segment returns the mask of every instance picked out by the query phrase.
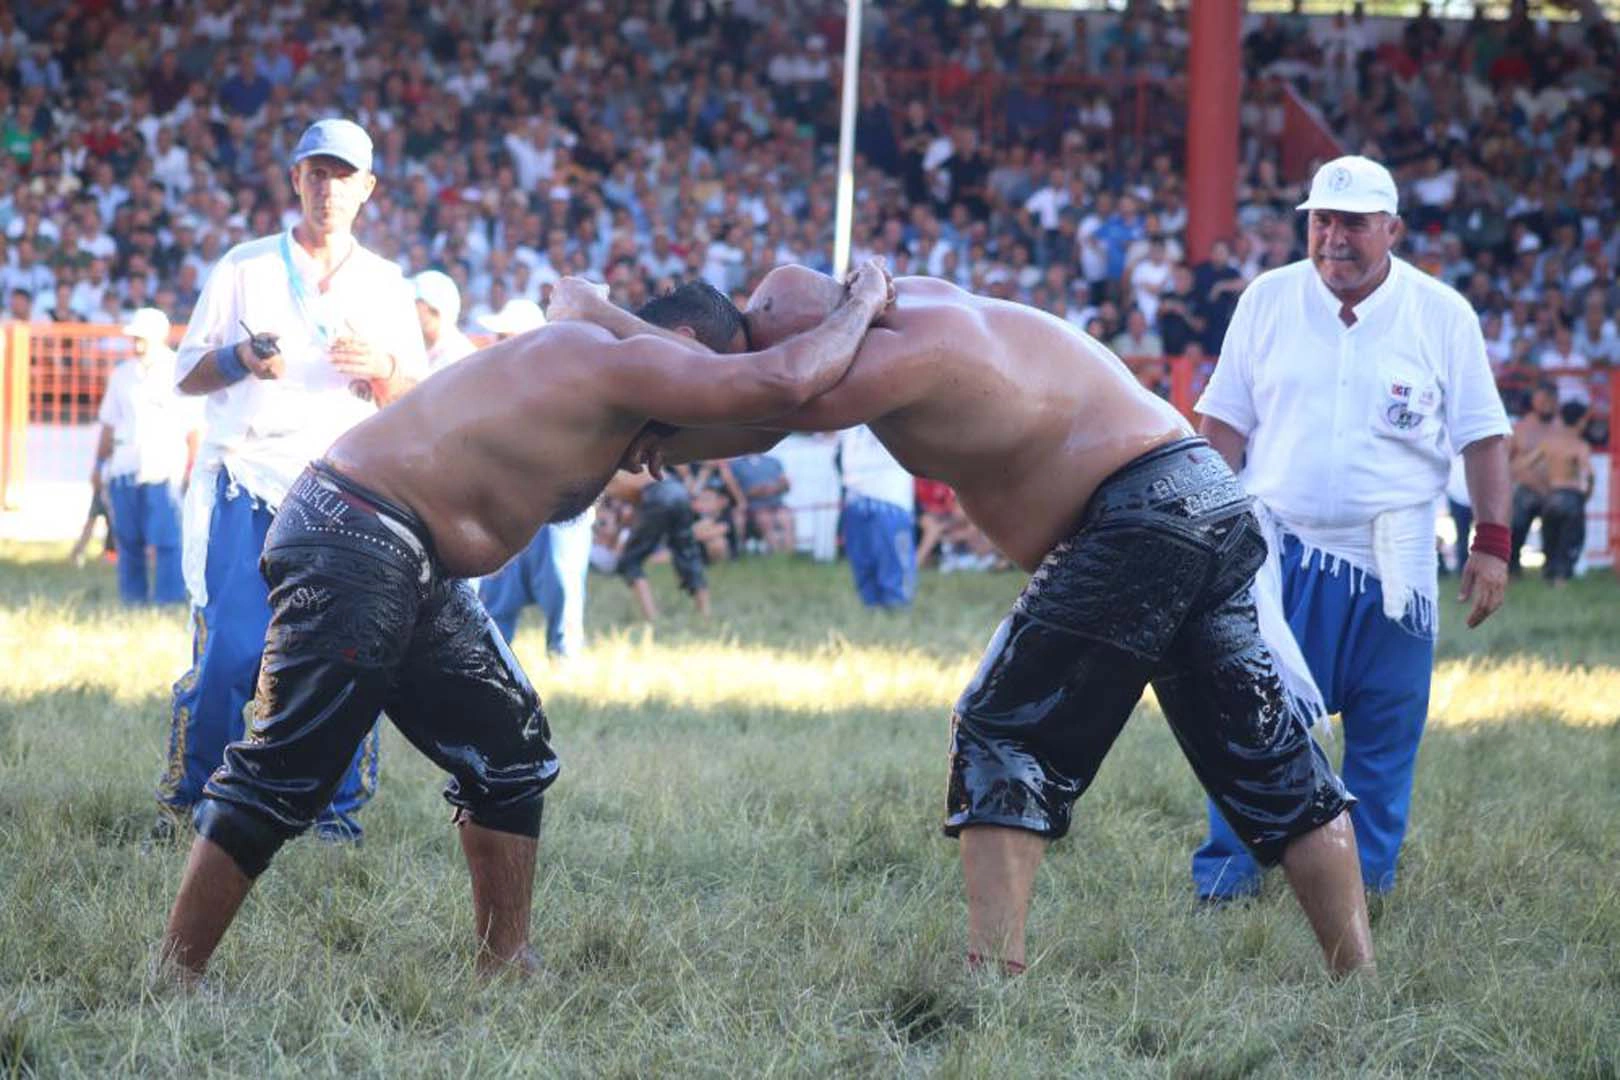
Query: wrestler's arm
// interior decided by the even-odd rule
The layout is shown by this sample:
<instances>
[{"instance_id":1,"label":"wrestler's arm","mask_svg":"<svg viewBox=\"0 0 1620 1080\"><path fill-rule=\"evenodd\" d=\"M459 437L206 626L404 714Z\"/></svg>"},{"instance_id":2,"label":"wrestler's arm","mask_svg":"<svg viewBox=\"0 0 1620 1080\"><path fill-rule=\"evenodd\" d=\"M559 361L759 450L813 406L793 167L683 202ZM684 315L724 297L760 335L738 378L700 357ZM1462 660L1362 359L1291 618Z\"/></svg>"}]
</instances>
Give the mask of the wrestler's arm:
<instances>
[{"instance_id":1,"label":"wrestler's arm","mask_svg":"<svg viewBox=\"0 0 1620 1080\"><path fill-rule=\"evenodd\" d=\"M924 319L909 318L903 332L878 323L865 335L854 363L842 380L818 397L790 413L772 418L766 426L796 432L837 431L867 423L935 396L941 377L972 377L970 364L954 359L963 356L990 357L1001 347L989 334L980 315L972 309L940 306Z\"/></svg>"},{"instance_id":2,"label":"wrestler's arm","mask_svg":"<svg viewBox=\"0 0 1620 1080\"><path fill-rule=\"evenodd\" d=\"M623 411L680 426L759 423L790 412L836 385L849 369L862 338L888 302L888 283L875 261L858 268L843 299L820 325L762 351L737 354L698 353L661 337L642 335L622 341L612 341L604 331L579 325L577 333L589 333L600 343L590 347L598 358L595 366L607 377L600 384L610 403Z\"/></svg>"},{"instance_id":3,"label":"wrestler's arm","mask_svg":"<svg viewBox=\"0 0 1620 1080\"><path fill-rule=\"evenodd\" d=\"M706 460L727 459L753 453L762 453L771 449L786 436L787 431L750 427L710 427L706 428L685 428L660 441L656 449L657 456L665 464L674 465Z\"/></svg>"}]
</instances>

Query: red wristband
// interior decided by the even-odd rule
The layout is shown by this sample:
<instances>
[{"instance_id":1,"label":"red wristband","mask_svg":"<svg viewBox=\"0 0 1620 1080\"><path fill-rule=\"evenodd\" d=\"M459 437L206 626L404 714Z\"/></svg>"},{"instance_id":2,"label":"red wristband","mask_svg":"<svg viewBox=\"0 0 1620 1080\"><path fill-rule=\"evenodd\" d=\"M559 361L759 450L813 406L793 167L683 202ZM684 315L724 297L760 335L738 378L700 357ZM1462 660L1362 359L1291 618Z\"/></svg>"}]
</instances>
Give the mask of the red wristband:
<instances>
[{"instance_id":1,"label":"red wristband","mask_svg":"<svg viewBox=\"0 0 1620 1080\"><path fill-rule=\"evenodd\" d=\"M1474 526L1475 533L1470 550L1496 557L1505 562L1510 561L1511 551L1511 535L1508 526L1492 523L1479 523Z\"/></svg>"}]
</instances>

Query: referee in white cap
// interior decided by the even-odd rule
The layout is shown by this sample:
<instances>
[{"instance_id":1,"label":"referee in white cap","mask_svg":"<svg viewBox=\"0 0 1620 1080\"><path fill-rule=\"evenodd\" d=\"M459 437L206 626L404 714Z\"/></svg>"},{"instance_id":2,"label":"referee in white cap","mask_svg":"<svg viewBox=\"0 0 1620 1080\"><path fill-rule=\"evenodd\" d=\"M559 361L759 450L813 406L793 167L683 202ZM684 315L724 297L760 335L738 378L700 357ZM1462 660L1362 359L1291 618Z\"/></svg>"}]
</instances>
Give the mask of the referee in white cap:
<instances>
[{"instance_id":1,"label":"referee in white cap","mask_svg":"<svg viewBox=\"0 0 1620 1080\"><path fill-rule=\"evenodd\" d=\"M1240 474L1272 536L1271 580L1280 584L1287 617L1330 711L1342 714L1345 750L1341 776L1359 803L1351 810L1365 883L1373 892L1391 889L1407 824L1418 745L1426 722L1438 610L1433 504L1445 487L1453 455L1463 455L1469 494L1479 522L1458 598L1472 603L1467 625L1477 626L1502 604L1507 576L1510 489L1505 439L1511 431L1492 376L1477 316L1462 295L1390 253L1402 235L1395 182L1383 165L1354 155L1322 165L1300 210L1308 213L1308 258L1263 274L1241 294L1208 387L1197 405L1203 433ZM1259 869L1212 808L1209 837L1192 859L1198 895L1218 901L1251 893L1258 887Z\"/></svg>"},{"instance_id":2,"label":"referee in white cap","mask_svg":"<svg viewBox=\"0 0 1620 1080\"><path fill-rule=\"evenodd\" d=\"M181 392L206 397L204 428L185 508L183 565L194 614L193 667L175 685L168 762L158 790L160 834L216 803L199 800L228 743L244 737L244 708L253 699L270 611L258 560L273 513L292 481L341 434L413 385L427 369L411 288L395 264L366 249L353 235L354 222L374 189L372 141L361 127L346 119L322 119L300 137L288 166L302 216L292 229L237 245L211 270L178 351L176 375ZM356 839L361 829L353 814L376 789L376 731L367 737L316 830L330 839Z\"/></svg>"}]
</instances>

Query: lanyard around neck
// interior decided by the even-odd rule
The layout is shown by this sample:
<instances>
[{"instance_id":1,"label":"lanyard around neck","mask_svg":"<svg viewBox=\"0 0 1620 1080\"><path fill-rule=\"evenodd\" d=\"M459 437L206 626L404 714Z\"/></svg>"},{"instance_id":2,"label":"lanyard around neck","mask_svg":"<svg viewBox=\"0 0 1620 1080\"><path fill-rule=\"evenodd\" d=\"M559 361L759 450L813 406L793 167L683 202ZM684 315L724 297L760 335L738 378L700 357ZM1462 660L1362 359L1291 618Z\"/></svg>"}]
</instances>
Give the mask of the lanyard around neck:
<instances>
[{"instance_id":1,"label":"lanyard around neck","mask_svg":"<svg viewBox=\"0 0 1620 1080\"><path fill-rule=\"evenodd\" d=\"M281 234L280 249L291 293L298 311L305 321L315 327L317 337L322 345L328 345L339 336L337 325L330 318L330 302L317 295L312 294L304 278L295 265L292 254L289 230Z\"/></svg>"}]
</instances>

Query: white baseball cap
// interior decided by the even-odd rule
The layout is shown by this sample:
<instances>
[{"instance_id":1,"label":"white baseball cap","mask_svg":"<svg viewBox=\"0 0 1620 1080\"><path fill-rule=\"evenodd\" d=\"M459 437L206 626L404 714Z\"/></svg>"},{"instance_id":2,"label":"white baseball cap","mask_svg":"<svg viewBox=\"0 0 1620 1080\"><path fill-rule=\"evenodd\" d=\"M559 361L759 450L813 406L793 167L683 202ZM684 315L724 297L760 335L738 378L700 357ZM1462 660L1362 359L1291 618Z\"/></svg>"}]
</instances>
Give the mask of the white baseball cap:
<instances>
[{"instance_id":1,"label":"white baseball cap","mask_svg":"<svg viewBox=\"0 0 1620 1080\"><path fill-rule=\"evenodd\" d=\"M459 291L453 279L439 271L428 270L416 275L413 279L415 298L433 308L445 323L454 324L459 320L461 303Z\"/></svg>"},{"instance_id":2,"label":"white baseball cap","mask_svg":"<svg viewBox=\"0 0 1620 1080\"><path fill-rule=\"evenodd\" d=\"M493 333L510 335L521 334L546 325L546 317L537 302L524 298L514 298L507 301L500 311L483 315L479 321L483 328Z\"/></svg>"},{"instance_id":3,"label":"white baseball cap","mask_svg":"<svg viewBox=\"0 0 1620 1080\"><path fill-rule=\"evenodd\" d=\"M153 307L142 307L133 313L129 323L122 328L122 332L130 337L161 343L167 343L170 330L170 319L160 310Z\"/></svg>"},{"instance_id":4,"label":"white baseball cap","mask_svg":"<svg viewBox=\"0 0 1620 1080\"><path fill-rule=\"evenodd\" d=\"M373 142L360 125L344 118L327 118L316 121L305 130L294 149L291 164L295 165L306 158L314 156L331 156L347 163L360 172L369 171L373 164Z\"/></svg>"},{"instance_id":5,"label":"white baseball cap","mask_svg":"<svg viewBox=\"0 0 1620 1080\"><path fill-rule=\"evenodd\" d=\"M1333 210L1352 213L1388 213L1392 215L1398 213L1398 195L1393 177L1385 167L1365 156L1351 155L1335 159L1321 166L1314 176L1307 200L1297 206L1298 210Z\"/></svg>"}]
</instances>

